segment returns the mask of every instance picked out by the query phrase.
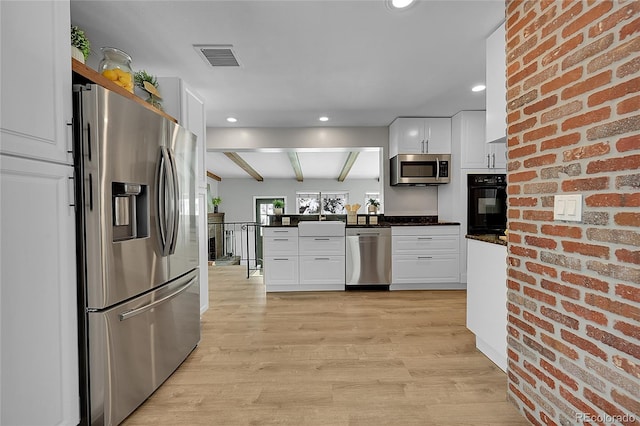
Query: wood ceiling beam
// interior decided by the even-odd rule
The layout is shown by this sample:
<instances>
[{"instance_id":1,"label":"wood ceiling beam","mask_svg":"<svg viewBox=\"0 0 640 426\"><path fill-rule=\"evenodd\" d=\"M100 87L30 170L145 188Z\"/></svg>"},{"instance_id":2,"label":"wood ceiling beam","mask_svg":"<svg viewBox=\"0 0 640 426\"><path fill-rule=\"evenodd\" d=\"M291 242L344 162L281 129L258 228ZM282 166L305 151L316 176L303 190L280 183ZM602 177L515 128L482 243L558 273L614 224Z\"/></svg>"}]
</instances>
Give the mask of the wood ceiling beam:
<instances>
[{"instance_id":1,"label":"wood ceiling beam","mask_svg":"<svg viewBox=\"0 0 640 426\"><path fill-rule=\"evenodd\" d=\"M346 178L357 158L359 154L359 152L351 151L353 152L350 152L346 160L338 179L339 182L343 182Z\"/></svg>"},{"instance_id":2,"label":"wood ceiling beam","mask_svg":"<svg viewBox=\"0 0 640 426\"><path fill-rule=\"evenodd\" d=\"M254 169L243 159L237 153L233 152L223 152L227 157L233 161L247 173L251 176L256 180L261 182L265 179Z\"/></svg>"},{"instance_id":3,"label":"wood ceiling beam","mask_svg":"<svg viewBox=\"0 0 640 426\"><path fill-rule=\"evenodd\" d=\"M296 152L289 152L288 155L291 165L294 171L296 176L296 180L299 182L303 182L303 175L298 155Z\"/></svg>"},{"instance_id":4,"label":"wood ceiling beam","mask_svg":"<svg viewBox=\"0 0 640 426\"><path fill-rule=\"evenodd\" d=\"M207 170L206 174L207 176L208 177L217 181L221 181L222 179L222 178L211 172Z\"/></svg>"}]
</instances>

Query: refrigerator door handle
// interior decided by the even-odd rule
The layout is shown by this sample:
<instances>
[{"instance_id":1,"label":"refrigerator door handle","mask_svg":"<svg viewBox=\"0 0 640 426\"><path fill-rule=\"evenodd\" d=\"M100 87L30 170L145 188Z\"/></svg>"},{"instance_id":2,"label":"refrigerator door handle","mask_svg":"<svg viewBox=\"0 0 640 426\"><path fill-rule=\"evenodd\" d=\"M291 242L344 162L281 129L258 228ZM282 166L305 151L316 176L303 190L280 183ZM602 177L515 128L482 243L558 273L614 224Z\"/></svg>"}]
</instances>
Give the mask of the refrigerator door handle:
<instances>
[{"instance_id":1,"label":"refrigerator door handle","mask_svg":"<svg viewBox=\"0 0 640 426\"><path fill-rule=\"evenodd\" d=\"M178 177L175 156L171 150L172 149L167 149L168 157L170 161L172 182L172 196L171 205L172 215L168 225L172 227L171 238L169 241L169 254L174 254L175 252L179 227L179 220L180 216L179 211L180 206L179 205L180 198Z\"/></svg>"},{"instance_id":2,"label":"refrigerator door handle","mask_svg":"<svg viewBox=\"0 0 640 426\"><path fill-rule=\"evenodd\" d=\"M158 164L157 195L157 201L158 223L161 255L166 257L169 253L169 241L167 215L168 217L167 206L167 202L166 198L167 194L167 184L169 162L168 155L166 148L162 147L160 152L160 156Z\"/></svg>"},{"instance_id":3,"label":"refrigerator door handle","mask_svg":"<svg viewBox=\"0 0 640 426\"><path fill-rule=\"evenodd\" d=\"M143 313L173 298L184 292L189 287L196 281L196 276L184 284L174 292L166 296L161 298L141 307L136 308L119 314L120 321L124 321L131 318Z\"/></svg>"}]
</instances>

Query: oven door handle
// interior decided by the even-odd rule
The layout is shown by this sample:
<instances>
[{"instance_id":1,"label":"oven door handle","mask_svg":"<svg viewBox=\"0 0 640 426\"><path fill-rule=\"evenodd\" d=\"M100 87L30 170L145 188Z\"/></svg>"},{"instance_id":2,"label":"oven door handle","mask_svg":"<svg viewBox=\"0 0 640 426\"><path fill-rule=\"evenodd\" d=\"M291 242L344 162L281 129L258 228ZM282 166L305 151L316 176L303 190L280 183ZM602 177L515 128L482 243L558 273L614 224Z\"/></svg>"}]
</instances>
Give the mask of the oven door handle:
<instances>
[{"instance_id":1,"label":"oven door handle","mask_svg":"<svg viewBox=\"0 0 640 426\"><path fill-rule=\"evenodd\" d=\"M436 157L436 180L439 180L440 178L440 164L439 157Z\"/></svg>"}]
</instances>

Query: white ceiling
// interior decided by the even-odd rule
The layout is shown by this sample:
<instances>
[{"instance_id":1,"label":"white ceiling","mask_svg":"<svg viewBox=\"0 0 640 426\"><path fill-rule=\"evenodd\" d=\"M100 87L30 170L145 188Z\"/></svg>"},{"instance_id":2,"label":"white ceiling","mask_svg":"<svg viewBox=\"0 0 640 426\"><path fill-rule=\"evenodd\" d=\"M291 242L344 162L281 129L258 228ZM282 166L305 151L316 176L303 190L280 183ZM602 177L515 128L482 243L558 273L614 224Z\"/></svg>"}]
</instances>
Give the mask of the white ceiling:
<instances>
[{"instance_id":1,"label":"white ceiling","mask_svg":"<svg viewBox=\"0 0 640 426\"><path fill-rule=\"evenodd\" d=\"M206 99L208 127L388 126L396 116L451 116L463 109L484 109L484 93L471 92L471 86L485 81L484 40L504 20L504 0L423 0L402 11L391 10L384 0L328 0L138 1L97 1L71 0L71 22L84 29L92 43L93 52L87 64L96 68L101 58L100 46L119 47L132 56L134 70L143 69L156 76L180 76ZM265 177L295 177L285 153L240 153ZM205 62L193 46L200 44L232 45L241 67L215 67ZM346 153L332 153L330 159L302 161L305 178L315 176L318 172L311 164L334 164L340 173ZM217 154L232 165L212 170L223 177L248 176L221 154ZM353 173L359 168L370 170L379 163L364 165L364 157L373 157L369 152L355 163ZM331 120L324 124L317 120L320 115L327 115ZM239 121L233 125L225 121L228 116L235 116Z\"/></svg>"}]
</instances>

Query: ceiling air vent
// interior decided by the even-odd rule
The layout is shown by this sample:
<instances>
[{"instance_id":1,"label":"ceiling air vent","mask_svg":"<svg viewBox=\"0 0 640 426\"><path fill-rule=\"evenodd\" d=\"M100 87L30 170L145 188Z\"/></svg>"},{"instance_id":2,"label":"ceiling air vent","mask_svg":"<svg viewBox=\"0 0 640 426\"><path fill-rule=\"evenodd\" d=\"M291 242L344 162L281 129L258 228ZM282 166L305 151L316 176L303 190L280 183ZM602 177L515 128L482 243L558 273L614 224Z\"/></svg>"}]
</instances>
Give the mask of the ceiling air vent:
<instances>
[{"instance_id":1,"label":"ceiling air vent","mask_svg":"<svg viewBox=\"0 0 640 426\"><path fill-rule=\"evenodd\" d=\"M240 65L236 58L231 45L194 45L194 47L207 63L214 67L239 67Z\"/></svg>"}]
</instances>

